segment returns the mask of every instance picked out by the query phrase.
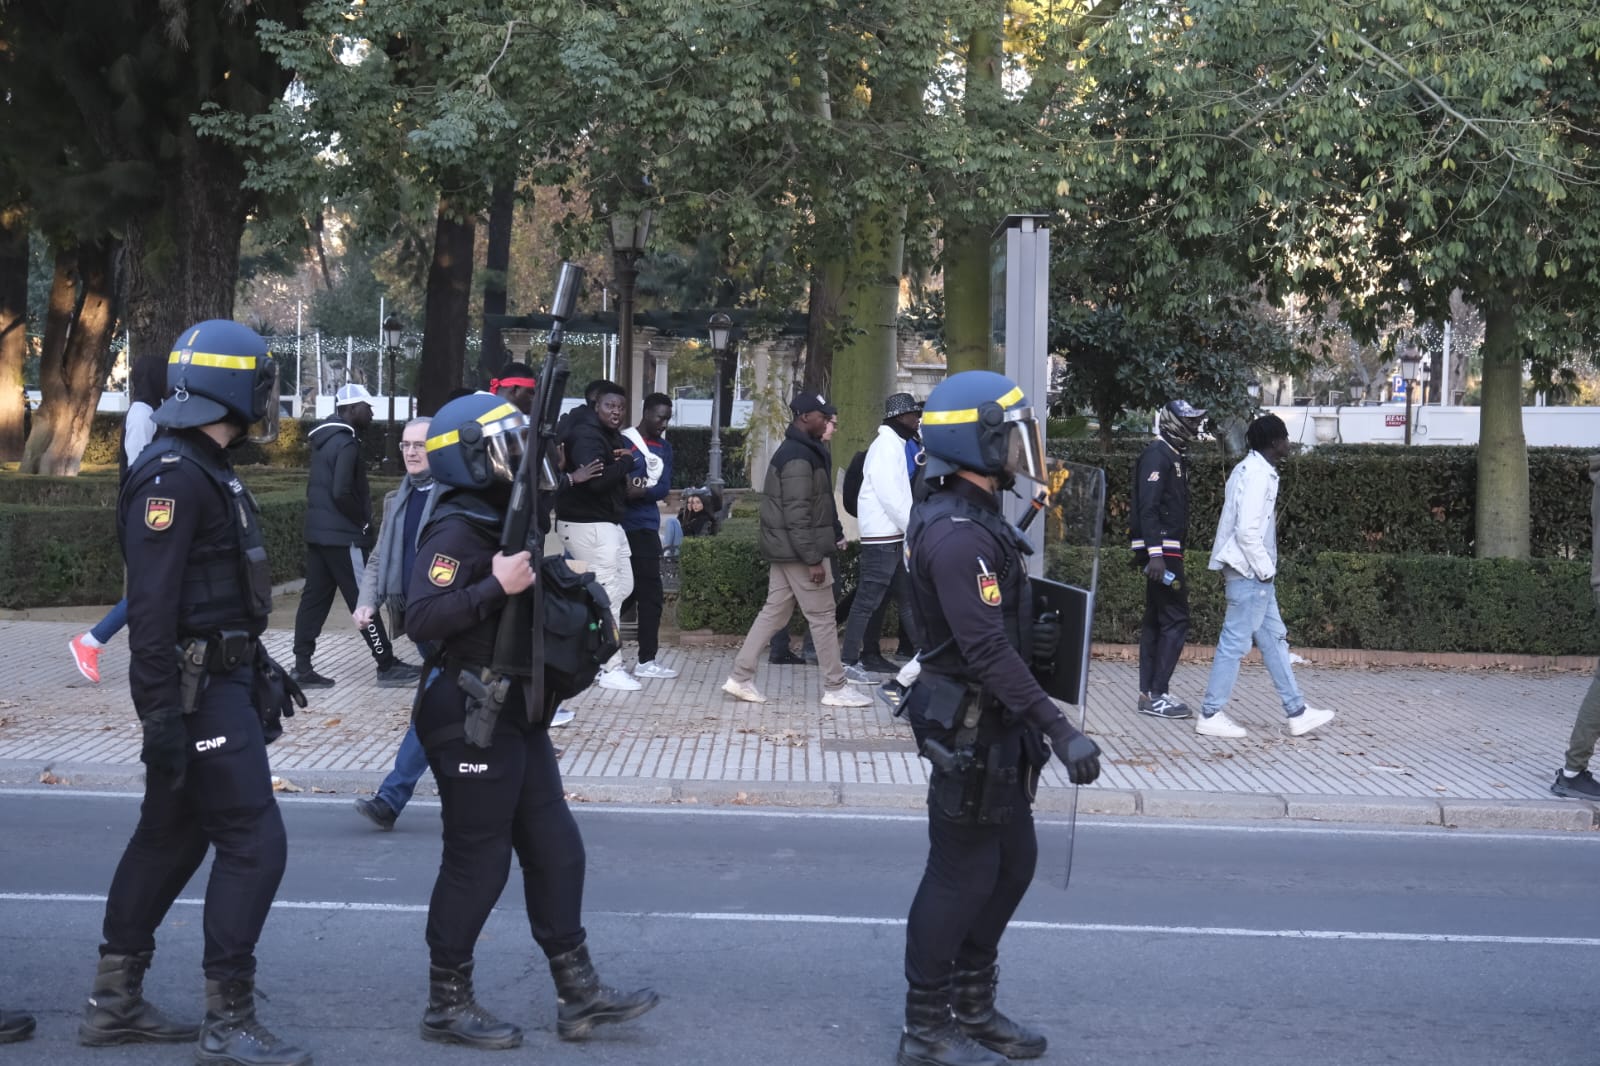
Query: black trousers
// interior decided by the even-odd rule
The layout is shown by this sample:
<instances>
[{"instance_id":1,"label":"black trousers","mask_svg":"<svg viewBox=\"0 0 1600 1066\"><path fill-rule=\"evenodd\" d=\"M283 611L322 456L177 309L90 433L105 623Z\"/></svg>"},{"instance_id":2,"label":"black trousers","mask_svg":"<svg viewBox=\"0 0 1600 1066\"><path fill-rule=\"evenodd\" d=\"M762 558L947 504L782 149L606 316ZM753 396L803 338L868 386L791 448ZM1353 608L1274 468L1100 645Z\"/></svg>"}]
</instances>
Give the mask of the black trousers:
<instances>
[{"instance_id":1,"label":"black trousers","mask_svg":"<svg viewBox=\"0 0 1600 1066\"><path fill-rule=\"evenodd\" d=\"M654 661L659 649L659 632L664 604L664 592L661 571L662 548L659 533L656 529L626 530L631 556L631 566L634 581L633 590L622 607L631 602L637 605L638 663Z\"/></svg>"},{"instance_id":2,"label":"black trousers","mask_svg":"<svg viewBox=\"0 0 1600 1066\"><path fill-rule=\"evenodd\" d=\"M962 824L949 819L929 805L929 851L925 872L909 912L904 973L909 984L921 988L944 988L955 970L979 970L994 963L1002 935L1030 885L1037 862L1037 842L1029 800L1020 782L1010 802L1014 815L1003 825Z\"/></svg>"},{"instance_id":3,"label":"black trousers","mask_svg":"<svg viewBox=\"0 0 1600 1066\"><path fill-rule=\"evenodd\" d=\"M207 978L222 980L252 976L256 968L254 949L286 866L286 836L275 799L261 726L250 699L250 668L210 677L195 712L184 719L191 745L184 786L174 791L169 778L148 774L139 820L112 879L103 924L102 955L123 955L154 951L156 930L211 848L215 851L203 908L204 972Z\"/></svg>"},{"instance_id":4,"label":"black trousers","mask_svg":"<svg viewBox=\"0 0 1600 1066\"><path fill-rule=\"evenodd\" d=\"M582 838L564 797L558 765L546 730L521 731L502 725L488 750L472 747L459 738L435 742L430 737L439 727L462 721L464 700L453 679L440 676L428 685L415 723L439 787L443 819L443 855L430 903L425 935L432 965L455 969L473 959L476 942L508 879L512 852L521 864L526 913L533 938L549 958L574 950L586 941L581 918L586 859ZM506 717L512 721L523 713L520 697L507 700Z\"/></svg>"},{"instance_id":5,"label":"black trousers","mask_svg":"<svg viewBox=\"0 0 1600 1066\"><path fill-rule=\"evenodd\" d=\"M336 591L341 595L350 611L354 611L359 593L358 569L365 566L366 553L357 547L308 544L305 559L305 584L296 614L293 648L295 668L303 671L311 668L317 639L327 619ZM379 615L375 611L373 621L360 631L379 667L385 668L395 663L395 651Z\"/></svg>"},{"instance_id":6,"label":"black trousers","mask_svg":"<svg viewBox=\"0 0 1600 1066\"><path fill-rule=\"evenodd\" d=\"M1175 576L1175 584L1169 585L1147 579L1145 607L1141 628L1139 674L1140 692L1160 695L1167 692L1185 643L1190 621L1188 587L1181 558L1168 556L1165 560L1167 570Z\"/></svg>"}]
</instances>

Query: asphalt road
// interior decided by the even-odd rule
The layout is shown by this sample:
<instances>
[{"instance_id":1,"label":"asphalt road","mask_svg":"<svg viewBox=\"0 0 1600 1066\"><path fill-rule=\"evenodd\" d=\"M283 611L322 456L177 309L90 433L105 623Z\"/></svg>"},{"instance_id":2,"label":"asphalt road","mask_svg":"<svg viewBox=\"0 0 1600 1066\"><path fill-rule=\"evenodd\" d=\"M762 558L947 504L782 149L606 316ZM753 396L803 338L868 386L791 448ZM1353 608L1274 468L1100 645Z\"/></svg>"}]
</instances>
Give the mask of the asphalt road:
<instances>
[{"instance_id":1,"label":"asphalt road","mask_svg":"<svg viewBox=\"0 0 1600 1066\"><path fill-rule=\"evenodd\" d=\"M1045 1062L1126 1066L1600 1063L1595 1021L1600 836L1085 820L1069 892L1047 882L1063 865L1062 828L1044 825L1045 867L1002 951L1002 1006L1052 1036ZM438 857L438 808L417 803L391 835L374 832L340 800L288 799L290 867L259 951L263 1019L331 1064L472 1061L801 1066L892 1062L902 1003L903 918L920 872L925 838L920 818L891 814L716 809L579 807L590 859L586 922L601 975L617 986L655 985L664 1001L651 1015L577 1046L555 1040L551 982L525 930L516 878L485 932L477 959L480 999L529 1031L522 1050L490 1054L425 1045L415 1035L426 992L425 909ZM0 792L0 1004L35 1010L41 1030L31 1043L0 1047L0 1063L178 1063L192 1060L187 1048L79 1049L73 1035L92 969L104 891L137 812L135 798L20 789ZM183 901L169 918L147 991L177 1014L199 1014L200 907ZM183 897L199 900L204 870Z\"/></svg>"}]
</instances>

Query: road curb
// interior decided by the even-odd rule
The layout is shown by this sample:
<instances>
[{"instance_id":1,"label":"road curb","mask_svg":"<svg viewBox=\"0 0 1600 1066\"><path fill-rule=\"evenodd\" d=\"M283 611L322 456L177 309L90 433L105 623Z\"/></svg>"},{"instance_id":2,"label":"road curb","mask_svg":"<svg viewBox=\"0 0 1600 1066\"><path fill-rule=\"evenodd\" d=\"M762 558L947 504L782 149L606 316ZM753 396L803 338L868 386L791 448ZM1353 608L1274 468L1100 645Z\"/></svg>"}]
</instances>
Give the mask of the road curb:
<instances>
[{"instance_id":1,"label":"road curb","mask_svg":"<svg viewBox=\"0 0 1600 1066\"><path fill-rule=\"evenodd\" d=\"M1080 814L1171 819L1279 821L1572 831L1600 830L1600 806L1579 800L1476 800L1157 790L1090 789L1080 790L1077 809ZM665 805L720 807L834 808L921 811L926 805L926 786L905 784L831 783L566 777L563 782L570 801L581 804L630 806ZM133 764L69 764L30 760L0 760L0 785L97 791L143 791L143 769ZM285 773L291 792L359 796L374 791L385 776L377 771L295 770ZM1034 808L1041 814L1063 814L1072 810L1072 793L1065 789L1041 789ZM417 794L426 797L438 795L426 775Z\"/></svg>"}]
</instances>

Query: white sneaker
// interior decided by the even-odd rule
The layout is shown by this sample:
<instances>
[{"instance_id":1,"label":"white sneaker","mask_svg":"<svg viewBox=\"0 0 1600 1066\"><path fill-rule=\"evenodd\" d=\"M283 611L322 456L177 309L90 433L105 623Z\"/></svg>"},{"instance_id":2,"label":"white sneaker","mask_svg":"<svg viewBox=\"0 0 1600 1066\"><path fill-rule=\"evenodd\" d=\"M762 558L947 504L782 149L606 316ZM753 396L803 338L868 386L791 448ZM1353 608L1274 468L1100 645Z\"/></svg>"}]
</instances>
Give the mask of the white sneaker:
<instances>
[{"instance_id":1,"label":"white sneaker","mask_svg":"<svg viewBox=\"0 0 1600 1066\"><path fill-rule=\"evenodd\" d=\"M1327 709L1316 709L1307 705L1300 714L1287 719L1290 735L1299 736L1304 735L1332 721L1336 716L1334 711Z\"/></svg>"},{"instance_id":2,"label":"white sneaker","mask_svg":"<svg viewBox=\"0 0 1600 1066\"><path fill-rule=\"evenodd\" d=\"M643 686L624 669L619 667L604 672L597 681L598 685L603 688L624 691L639 691Z\"/></svg>"},{"instance_id":3,"label":"white sneaker","mask_svg":"<svg viewBox=\"0 0 1600 1066\"><path fill-rule=\"evenodd\" d=\"M549 726L553 728L565 726L575 719L575 713L563 706L558 708L552 718Z\"/></svg>"},{"instance_id":4,"label":"white sneaker","mask_svg":"<svg viewBox=\"0 0 1600 1066\"><path fill-rule=\"evenodd\" d=\"M1198 735L1230 739L1239 739L1248 736L1247 730L1237 724L1222 710L1208 717L1202 714L1197 720L1196 731Z\"/></svg>"},{"instance_id":5,"label":"white sneaker","mask_svg":"<svg viewBox=\"0 0 1600 1066\"><path fill-rule=\"evenodd\" d=\"M761 704L766 702L766 697L750 682L739 682L730 677L723 683L722 690L737 699L743 701Z\"/></svg>"},{"instance_id":6,"label":"white sneaker","mask_svg":"<svg viewBox=\"0 0 1600 1066\"><path fill-rule=\"evenodd\" d=\"M873 702L872 698L856 689L847 685L838 689L826 691L821 700L822 706L835 707L862 707L871 706Z\"/></svg>"},{"instance_id":7,"label":"white sneaker","mask_svg":"<svg viewBox=\"0 0 1600 1066\"><path fill-rule=\"evenodd\" d=\"M633 676L637 678L656 679L669 679L679 677L679 672L661 665L655 660L638 663L633 672Z\"/></svg>"}]
</instances>

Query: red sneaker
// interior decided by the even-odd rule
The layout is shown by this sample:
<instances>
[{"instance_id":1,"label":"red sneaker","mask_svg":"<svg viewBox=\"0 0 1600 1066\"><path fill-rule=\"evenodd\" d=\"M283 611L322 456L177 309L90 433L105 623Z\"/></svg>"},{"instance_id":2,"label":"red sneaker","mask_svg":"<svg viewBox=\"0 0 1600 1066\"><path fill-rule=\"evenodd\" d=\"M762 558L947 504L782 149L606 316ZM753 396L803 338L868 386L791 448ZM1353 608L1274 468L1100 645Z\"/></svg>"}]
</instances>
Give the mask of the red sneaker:
<instances>
[{"instance_id":1,"label":"red sneaker","mask_svg":"<svg viewBox=\"0 0 1600 1066\"><path fill-rule=\"evenodd\" d=\"M86 644L83 638L88 634L80 634L72 639L69 645L72 652L75 664L80 673L90 682L98 684L101 680L97 661L102 648Z\"/></svg>"}]
</instances>

